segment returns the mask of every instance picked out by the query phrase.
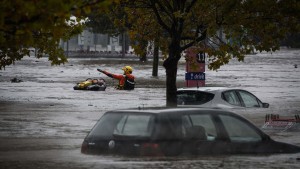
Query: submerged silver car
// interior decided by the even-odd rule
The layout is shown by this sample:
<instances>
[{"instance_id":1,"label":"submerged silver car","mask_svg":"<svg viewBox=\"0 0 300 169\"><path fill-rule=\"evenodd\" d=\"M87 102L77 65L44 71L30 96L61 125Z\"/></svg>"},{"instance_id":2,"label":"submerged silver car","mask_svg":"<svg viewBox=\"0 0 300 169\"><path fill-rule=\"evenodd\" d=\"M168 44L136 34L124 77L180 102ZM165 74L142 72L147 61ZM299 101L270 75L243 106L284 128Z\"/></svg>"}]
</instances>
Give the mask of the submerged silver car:
<instances>
[{"instance_id":1,"label":"submerged silver car","mask_svg":"<svg viewBox=\"0 0 300 169\"><path fill-rule=\"evenodd\" d=\"M259 99L253 94L248 91L241 89L234 89L222 87L195 87L193 88L182 88L177 90L177 105L181 106L184 105L189 105L203 107L228 108L268 108L269 104L263 102Z\"/></svg>"}]
</instances>

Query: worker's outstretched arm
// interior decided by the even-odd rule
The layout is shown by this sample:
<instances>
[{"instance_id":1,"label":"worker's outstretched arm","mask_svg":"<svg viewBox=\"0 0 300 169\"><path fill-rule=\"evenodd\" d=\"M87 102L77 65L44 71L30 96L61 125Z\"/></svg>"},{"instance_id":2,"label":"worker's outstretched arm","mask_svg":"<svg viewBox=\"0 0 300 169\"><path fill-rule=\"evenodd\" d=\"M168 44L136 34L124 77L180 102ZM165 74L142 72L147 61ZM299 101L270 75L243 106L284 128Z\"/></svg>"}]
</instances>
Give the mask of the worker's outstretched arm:
<instances>
[{"instance_id":1,"label":"worker's outstretched arm","mask_svg":"<svg viewBox=\"0 0 300 169\"><path fill-rule=\"evenodd\" d=\"M98 71L108 76L109 77L113 78L113 74L110 73L102 70L103 69L97 69Z\"/></svg>"},{"instance_id":2,"label":"worker's outstretched arm","mask_svg":"<svg viewBox=\"0 0 300 169\"><path fill-rule=\"evenodd\" d=\"M109 77L116 79L120 79L124 76L122 75L117 75L110 73L106 71L104 71L101 69L97 69L98 71L108 76Z\"/></svg>"}]
</instances>

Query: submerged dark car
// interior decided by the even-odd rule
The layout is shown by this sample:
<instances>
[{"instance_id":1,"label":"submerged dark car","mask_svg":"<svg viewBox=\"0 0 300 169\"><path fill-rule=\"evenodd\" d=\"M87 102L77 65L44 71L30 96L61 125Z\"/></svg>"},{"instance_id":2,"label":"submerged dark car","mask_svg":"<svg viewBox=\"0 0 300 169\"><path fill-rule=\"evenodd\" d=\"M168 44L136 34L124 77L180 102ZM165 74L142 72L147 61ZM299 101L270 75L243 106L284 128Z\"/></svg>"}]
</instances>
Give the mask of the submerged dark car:
<instances>
[{"instance_id":1,"label":"submerged dark car","mask_svg":"<svg viewBox=\"0 0 300 169\"><path fill-rule=\"evenodd\" d=\"M106 112L100 119L86 137L82 143L81 152L85 154L106 154L154 156L156 155L163 156L192 155L231 154L258 154L281 153L295 153L300 152L300 147L285 143L278 142L273 140L259 129L247 120L233 113L217 109L185 108L155 108L151 109L144 109L140 110L136 109L120 110Z\"/></svg>"}]
</instances>

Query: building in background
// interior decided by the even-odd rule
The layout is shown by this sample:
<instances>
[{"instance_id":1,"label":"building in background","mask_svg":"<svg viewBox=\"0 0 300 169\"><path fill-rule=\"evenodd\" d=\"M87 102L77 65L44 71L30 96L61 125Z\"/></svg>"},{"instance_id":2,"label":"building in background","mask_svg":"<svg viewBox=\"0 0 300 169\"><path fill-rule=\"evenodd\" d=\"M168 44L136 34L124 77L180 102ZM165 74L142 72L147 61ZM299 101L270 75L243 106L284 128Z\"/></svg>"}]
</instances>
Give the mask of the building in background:
<instances>
[{"instance_id":1,"label":"building in background","mask_svg":"<svg viewBox=\"0 0 300 169\"><path fill-rule=\"evenodd\" d=\"M129 53L133 51L133 50L129 45L129 39L127 35L120 34L119 36L110 36L106 34L99 34L91 32L88 30L84 30L82 33L71 38L70 40L66 41L62 41L61 40L60 45L64 50L67 54L78 53L76 52L85 53L102 53L100 52L109 53L122 53L122 48L124 48L125 53Z\"/></svg>"}]
</instances>

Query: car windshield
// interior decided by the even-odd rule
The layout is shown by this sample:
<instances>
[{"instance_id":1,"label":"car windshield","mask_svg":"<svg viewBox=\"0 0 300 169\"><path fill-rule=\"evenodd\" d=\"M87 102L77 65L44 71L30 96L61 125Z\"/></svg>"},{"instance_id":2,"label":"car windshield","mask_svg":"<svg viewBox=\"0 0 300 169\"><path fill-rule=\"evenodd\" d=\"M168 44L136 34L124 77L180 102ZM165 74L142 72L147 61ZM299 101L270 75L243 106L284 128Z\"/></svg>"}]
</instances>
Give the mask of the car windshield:
<instances>
[{"instance_id":1,"label":"car windshield","mask_svg":"<svg viewBox=\"0 0 300 169\"><path fill-rule=\"evenodd\" d=\"M245 107L262 107L262 103L259 101L258 100L256 97L248 92L244 91L239 91L239 93L241 97L242 98L245 105Z\"/></svg>"},{"instance_id":2,"label":"car windshield","mask_svg":"<svg viewBox=\"0 0 300 169\"><path fill-rule=\"evenodd\" d=\"M94 127L90 133L88 137L100 138L109 139L113 137L113 135L132 136L142 136L140 137L150 136L152 131L153 126L154 116L150 114L137 114L115 113L108 113L103 116L100 119Z\"/></svg>"},{"instance_id":3,"label":"car windshield","mask_svg":"<svg viewBox=\"0 0 300 169\"><path fill-rule=\"evenodd\" d=\"M231 141L234 142L257 142L262 140L261 136L255 130L245 123L238 119L233 117L224 115L220 115L220 117L223 123Z\"/></svg>"},{"instance_id":4,"label":"car windshield","mask_svg":"<svg viewBox=\"0 0 300 169\"><path fill-rule=\"evenodd\" d=\"M177 91L177 104L180 105L199 105L204 104L210 101L214 98L214 94L205 92L195 91Z\"/></svg>"}]
</instances>

